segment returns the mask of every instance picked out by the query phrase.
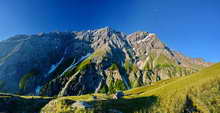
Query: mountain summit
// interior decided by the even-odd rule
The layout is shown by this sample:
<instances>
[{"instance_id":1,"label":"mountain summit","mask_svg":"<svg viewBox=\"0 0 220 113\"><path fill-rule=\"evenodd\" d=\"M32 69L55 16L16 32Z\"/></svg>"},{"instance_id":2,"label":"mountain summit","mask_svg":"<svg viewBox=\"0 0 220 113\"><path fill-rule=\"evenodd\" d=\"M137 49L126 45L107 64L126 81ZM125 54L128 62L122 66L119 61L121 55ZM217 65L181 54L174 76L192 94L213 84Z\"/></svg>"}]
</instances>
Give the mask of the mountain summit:
<instances>
[{"instance_id":1,"label":"mountain summit","mask_svg":"<svg viewBox=\"0 0 220 113\"><path fill-rule=\"evenodd\" d=\"M59 32L41 33L34 35L17 35L6 40L0 42L0 88L1 92L5 92L25 94L36 95L45 95L52 96L56 95L60 96L69 95L77 95L100 92L105 93L113 93L119 90L124 90L145 85L151 85L153 82L179 76L184 76L192 73L211 65L211 63L207 63L200 59L196 59L184 56L178 52L171 50L167 45L160 41L156 34L145 32L136 32L128 35L108 27L99 29L77 32Z\"/></svg>"}]
</instances>

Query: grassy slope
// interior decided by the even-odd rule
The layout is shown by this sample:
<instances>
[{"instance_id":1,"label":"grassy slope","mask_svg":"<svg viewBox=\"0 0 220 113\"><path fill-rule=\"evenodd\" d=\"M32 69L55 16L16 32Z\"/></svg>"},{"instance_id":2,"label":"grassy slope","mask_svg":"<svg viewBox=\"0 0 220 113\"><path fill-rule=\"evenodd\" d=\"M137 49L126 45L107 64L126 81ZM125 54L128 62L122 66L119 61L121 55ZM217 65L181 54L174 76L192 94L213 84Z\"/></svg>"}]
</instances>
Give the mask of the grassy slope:
<instances>
[{"instance_id":1,"label":"grassy slope","mask_svg":"<svg viewBox=\"0 0 220 113\"><path fill-rule=\"evenodd\" d=\"M61 97L56 99L52 101L44 107L41 111L47 113L53 112L55 113L64 112L66 113L75 111L76 112L85 112L85 110L71 108L71 103L77 100L87 101L93 105L95 109L86 110L86 112L108 111L111 109L115 109L121 111L125 113L143 113L147 112L156 113L181 113L198 112L207 113L211 112L212 113L218 113L220 110L220 63L219 63L212 66L194 74L188 76L176 78L171 79L157 82L150 86L141 87L125 91L124 92L127 96L121 99L117 100L112 100L112 95L96 94L95 95L98 99L94 100L91 95L73 96Z\"/></svg>"},{"instance_id":2,"label":"grassy slope","mask_svg":"<svg viewBox=\"0 0 220 113\"><path fill-rule=\"evenodd\" d=\"M95 109L89 110L89 112L106 111L110 109L116 109L123 112L128 113L130 112L133 113L152 112L163 113L196 112L202 112L207 113L212 112L216 112L220 111L220 63L212 66L192 75L183 77L175 78L158 82L151 86L140 87L123 92L128 95L121 99L117 100L111 99L111 96L105 96L101 99L91 100L91 95L87 95L87 98L81 99L87 101L88 101L95 106ZM69 105L64 102L63 104L59 104L59 106L55 106L60 109L54 110L53 108L53 112L59 112L63 111L68 112L73 112ZM63 97L56 100L62 101L66 99L73 100L77 100L84 96L76 97ZM43 107L43 111L50 112L52 106L47 106ZM97 94L98 98L101 97Z\"/></svg>"}]
</instances>

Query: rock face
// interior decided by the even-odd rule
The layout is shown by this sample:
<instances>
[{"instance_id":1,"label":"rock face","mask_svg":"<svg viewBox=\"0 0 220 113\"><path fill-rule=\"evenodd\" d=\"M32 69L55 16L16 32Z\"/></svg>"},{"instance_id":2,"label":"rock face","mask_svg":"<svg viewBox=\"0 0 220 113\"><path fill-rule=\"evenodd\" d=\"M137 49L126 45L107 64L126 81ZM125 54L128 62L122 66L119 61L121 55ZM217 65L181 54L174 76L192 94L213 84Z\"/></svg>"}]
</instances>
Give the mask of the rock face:
<instances>
[{"instance_id":1,"label":"rock face","mask_svg":"<svg viewBox=\"0 0 220 113\"><path fill-rule=\"evenodd\" d=\"M77 32L59 32L43 33L35 35L18 35L0 42L0 91L3 92L18 93L34 95L45 95L52 96L57 95L61 96L70 95L78 95L97 92L108 93L114 93L118 90L123 90L144 85L149 85L153 82L178 76L184 76L200 70L200 69L211 65L211 63L207 63L200 59L196 59L184 56L178 52L172 50L159 40L155 34L144 32L137 32L127 35L108 27L100 29Z\"/></svg>"}]
</instances>

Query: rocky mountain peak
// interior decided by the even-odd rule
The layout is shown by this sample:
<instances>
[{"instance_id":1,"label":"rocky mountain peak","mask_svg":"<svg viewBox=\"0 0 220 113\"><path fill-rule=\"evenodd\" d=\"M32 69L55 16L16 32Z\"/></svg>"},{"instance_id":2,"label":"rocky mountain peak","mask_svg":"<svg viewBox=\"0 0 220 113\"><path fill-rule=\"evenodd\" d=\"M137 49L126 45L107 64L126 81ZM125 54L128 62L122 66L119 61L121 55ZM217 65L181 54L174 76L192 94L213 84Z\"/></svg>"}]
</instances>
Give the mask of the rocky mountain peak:
<instances>
[{"instance_id":1,"label":"rocky mountain peak","mask_svg":"<svg viewBox=\"0 0 220 113\"><path fill-rule=\"evenodd\" d=\"M149 33L147 32L146 32L138 31L140 32L136 32L131 34L127 36L128 39L131 43L134 42L141 40L147 37Z\"/></svg>"},{"instance_id":2,"label":"rocky mountain peak","mask_svg":"<svg viewBox=\"0 0 220 113\"><path fill-rule=\"evenodd\" d=\"M142 31L133 33L129 35L126 34L113 29L109 27L105 27L100 29L76 32L58 32L42 33L34 35L18 35L7 40L0 42L0 78L4 84L0 90L7 92L17 92L21 91L25 94L29 93L33 93L36 87L37 92L44 92L41 94L50 95L56 95L61 91L68 95L76 95L95 92L94 91L112 92L119 90L124 90L127 88L145 85L161 79L167 79L173 76L182 76L192 72L192 69L209 66L210 65L202 61L186 57L171 50L162 42L157 37L155 33L142 32ZM173 75L170 75L171 72L177 73ZM118 90L115 86L119 86ZM40 87L44 90L39 90ZM27 87L23 85L28 84ZM32 70L36 70L33 73ZM15 81L12 84L11 81Z\"/></svg>"},{"instance_id":3,"label":"rocky mountain peak","mask_svg":"<svg viewBox=\"0 0 220 113\"><path fill-rule=\"evenodd\" d=\"M111 32L116 31L114 29L108 26L104 27L96 30L98 31Z\"/></svg>"},{"instance_id":4,"label":"rocky mountain peak","mask_svg":"<svg viewBox=\"0 0 220 113\"><path fill-rule=\"evenodd\" d=\"M116 31L116 30L112 28L107 26L107 27L102 28L94 30L95 34L106 34L110 35L116 33L114 34L120 33L122 32Z\"/></svg>"},{"instance_id":5,"label":"rocky mountain peak","mask_svg":"<svg viewBox=\"0 0 220 113\"><path fill-rule=\"evenodd\" d=\"M145 48L160 49L166 48L165 44L162 42L161 42L159 38L158 39L155 33L143 32L136 32L134 33L133 33L127 36L128 41L134 48L139 49L137 48L143 49Z\"/></svg>"},{"instance_id":6,"label":"rocky mountain peak","mask_svg":"<svg viewBox=\"0 0 220 113\"><path fill-rule=\"evenodd\" d=\"M151 47L157 49L161 49L166 48L166 45L158 38L157 38L156 34L152 33L151 33L146 37L149 38L151 45Z\"/></svg>"}]
</instances>

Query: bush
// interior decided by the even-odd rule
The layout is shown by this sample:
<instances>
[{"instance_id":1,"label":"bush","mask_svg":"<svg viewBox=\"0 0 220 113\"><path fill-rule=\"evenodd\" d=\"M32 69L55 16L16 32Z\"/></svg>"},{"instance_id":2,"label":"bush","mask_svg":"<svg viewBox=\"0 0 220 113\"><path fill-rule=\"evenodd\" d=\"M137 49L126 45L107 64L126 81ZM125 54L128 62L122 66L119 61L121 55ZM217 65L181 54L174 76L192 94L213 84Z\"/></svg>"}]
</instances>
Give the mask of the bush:
<instances>
[{"instance_id":1,"label":"bush","mask_svg":"<svg viewBox=\"0 0 220 113\"><path fill-rule=\"evenodd\" d=\"M103 85L99 91L101 93L108 93L109 90L108 89L107 85L103 84Z\"/></svg>"},{"instance_id":2,"label":"bush","mask_svg":"<svg viewBox=\"0 0 220 113\"><path fill-rule=\"evenodd\" d=\"M112 71L117 70L118 70L118 68L117 64L113 63L108 69Z\"/></svg>"}]
</instances>

